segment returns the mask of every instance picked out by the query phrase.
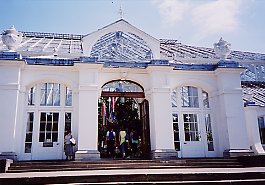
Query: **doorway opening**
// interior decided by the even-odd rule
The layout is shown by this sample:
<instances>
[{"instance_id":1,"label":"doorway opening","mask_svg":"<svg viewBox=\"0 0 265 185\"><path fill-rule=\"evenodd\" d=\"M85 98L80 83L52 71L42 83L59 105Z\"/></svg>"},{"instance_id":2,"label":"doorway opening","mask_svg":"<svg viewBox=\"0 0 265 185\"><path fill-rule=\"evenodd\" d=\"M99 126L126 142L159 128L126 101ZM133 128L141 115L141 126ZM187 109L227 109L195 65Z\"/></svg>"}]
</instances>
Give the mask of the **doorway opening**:
<instances>
[{"instance_id":1,"label":"doorway opening","mask_svg":"<svg viewBox=\"0 0 265 185\"><path fill-rule=\"evenodd\" d=\"M144 95L143 88L139 85L131 81L117 80L118 81L113 81L103 85L101 97L98 102L98 148L101 158L113 158L148 159L150 155L150 138L148 101L144 99ZM124 157L123 155L121 143L124 143L125 155ZM124 142L122 140L122 132L125 131Z\"/></svg>"}]
</instances>

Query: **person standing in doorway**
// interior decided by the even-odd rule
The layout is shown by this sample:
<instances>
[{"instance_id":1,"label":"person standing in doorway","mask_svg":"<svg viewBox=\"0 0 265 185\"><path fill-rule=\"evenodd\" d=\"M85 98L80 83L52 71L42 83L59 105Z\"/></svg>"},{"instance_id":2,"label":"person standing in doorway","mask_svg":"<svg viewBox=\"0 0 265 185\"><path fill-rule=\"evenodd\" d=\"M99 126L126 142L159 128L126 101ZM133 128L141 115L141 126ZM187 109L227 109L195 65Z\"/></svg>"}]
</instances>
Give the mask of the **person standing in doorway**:
<instances>
[{"instance_id":1,"label":"person standing in doorway","mask_svg":"<svg viewBox=\"0 0 265 185\"><path fill-rule=\"evenodd\" d=\"M130 135L131 143L132 154L131 157L134 158L136 156L137 150L139 139L139 137L137 131L134 129L133 129Z\"/></svg>"},{"instance_id":2,"label":"person standing in doorway","mask_svg":"<svg viewBox=\"0 0 265 185\"><path fill-rule=\"evenodd\" d=\"M74 142L73 144L71 140L73 139L71 132L72 131L68 131L67 134L66 136L65 134L65 150L66 160L74 160L74 152L73 147L75 144Z\"/></svg>"},{"instance_id":3,"label":"person standing in doorway","mask_svg":"<svg viewBox=\"0 0 265 185\"><path fill-rule=\"evenodd\" d=\"M125 150L126 134L127 134L125 130L122 128L119 133L119 141L122 154L122 158L125 159L126 155Z\"/></svg>"},{"instance_id":4,"label":"person standing in doorway","mask_svg":"<svg viewBox=\"0 0 265 185\"><path fill-rule=\"evenodd\" d=\"M107 153L109 157L114 157L114 148L116 140L116 135L113 129L114 128L109 128L109 129L106 134L107 149Z\"/></svg>"}]
</instances>

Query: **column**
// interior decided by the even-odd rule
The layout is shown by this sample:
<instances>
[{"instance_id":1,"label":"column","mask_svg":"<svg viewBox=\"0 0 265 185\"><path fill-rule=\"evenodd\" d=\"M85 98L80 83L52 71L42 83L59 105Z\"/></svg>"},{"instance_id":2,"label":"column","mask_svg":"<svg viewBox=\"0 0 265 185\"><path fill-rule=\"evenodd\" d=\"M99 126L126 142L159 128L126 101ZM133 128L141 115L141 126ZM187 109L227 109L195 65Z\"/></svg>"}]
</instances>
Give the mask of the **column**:
<instances>
[{"instance_id":1,"label":"column","mask_svg":"<svg viewBox=\"0 0 265 185\"><path fill-rule=\"evenodd\" d=\"M77 64L79 71L79 111L78 116L79 114L78 133L78 150L76 153L76 160L94 160L100 158L100 154L98 151L97 141L98 139L98 90L99 92L98 83L98 72L97 65L89 64Z\"/></svg>"},{"instance_id":2,"label":"column","mask_svg":"<svg viewBox=\"0 0 265 185\"><path fill-rule=\"evenodd\" d=\"M251 155L254 153L250 149L250 145L248 140L246 124L244 115L242 95L240 73L244 69L238 68L218 68L216 71L217 77L217 81L219 92L219 109L220 111L219 116L220 120L219 121L220 127L222 127L221 131L225 133L219 133L219 140L224 147L224 157L234 157L244 155Z\"/></svg>"},{"instance_id":3,"label":"column","mask_svg":"<svg viewBox=\"0 0 265 185\"><path fill-rule=\"evenodd\" d=\"M8 158L16 160L17 155L15 146L16 142L15 137L16 139L16 132L18 108L18 101L20 85L20 66L24 64L24 61L8 60L0 60L0 66L1 64L0 72L1 76L0 81L0 100L1 104L0 105L1 119L0 140L2 141L0 147L0 158Z\"/></svg>"},{"instance_id":4,"label":"column","mask_svg":"<svg viewBox=\"0 0 265 185\"><path fill-rule=\"evenodd\" d=\"M151 154L152 158L156 159L161 158L177 158L177 152L174 147L173 127L172 118L171 95L171 90L168 85L169 81L169 77L168 75L172 68L163 66L162 67L156 66L149 66L148 69L150 73L150 81L151 87L147 93L147 97L150 103L150 128L151 150Z\"/></svg>"}]
</instances>

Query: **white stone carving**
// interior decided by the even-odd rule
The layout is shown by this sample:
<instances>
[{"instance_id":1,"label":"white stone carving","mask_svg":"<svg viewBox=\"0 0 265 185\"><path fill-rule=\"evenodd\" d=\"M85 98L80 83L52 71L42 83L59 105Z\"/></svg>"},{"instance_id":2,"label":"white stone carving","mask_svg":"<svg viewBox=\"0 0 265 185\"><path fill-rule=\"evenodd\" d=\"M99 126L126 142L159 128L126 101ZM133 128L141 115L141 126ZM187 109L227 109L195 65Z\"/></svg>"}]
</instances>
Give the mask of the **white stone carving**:
<instances>
[{"instance_id":1,"label":"white stone carving","mask_svg":"<svg viewBox=\"0 0 265 185\"><path fill-rule=\"evenodd\" d=\"M231 52L231 44L226 41L221 38L223 37L221 37L218 43L214 43L214 50L217 56L224 60L227 59L228 56Z\"/></svg>"},{"instance_id":2,"label":"white stone carving","mask_svg":"<svg viewBox=\"0 0 265 185\"><path fill-rule=\"evenodd\" d=\"M17 31L13 25L12 27L3 32L2 39L3 43L7 46L9 50L14 51L18 46L21 42L22 40L23 34Z\"/></svg>"}]
</instances>

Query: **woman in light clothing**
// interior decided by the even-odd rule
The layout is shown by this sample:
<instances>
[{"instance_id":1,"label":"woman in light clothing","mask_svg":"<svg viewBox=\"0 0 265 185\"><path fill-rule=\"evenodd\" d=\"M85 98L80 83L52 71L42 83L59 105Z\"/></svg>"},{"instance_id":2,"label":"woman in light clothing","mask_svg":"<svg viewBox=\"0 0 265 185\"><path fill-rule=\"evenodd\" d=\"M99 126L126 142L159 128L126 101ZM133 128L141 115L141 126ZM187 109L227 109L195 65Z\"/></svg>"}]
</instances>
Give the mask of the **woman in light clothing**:
<instances>
[{"instance_id":1,"label":"woman in light clothing","mask_svg":"<svg viewBox=\"0 0 265 185\"><path fill-rule=\"evenodd\" d=\"M119 141L121 149L123 159L125 159L126 154L125 153L125 149L126 135L126 131L122 129L119 133Z\"/></svg>"}]
</instances>

